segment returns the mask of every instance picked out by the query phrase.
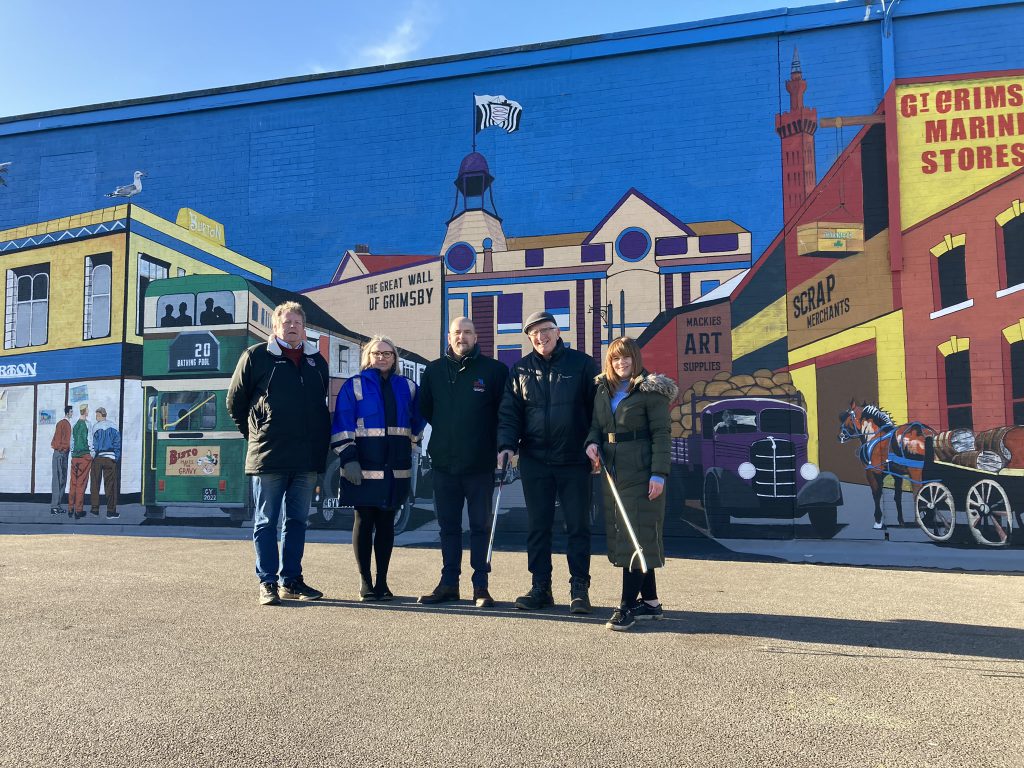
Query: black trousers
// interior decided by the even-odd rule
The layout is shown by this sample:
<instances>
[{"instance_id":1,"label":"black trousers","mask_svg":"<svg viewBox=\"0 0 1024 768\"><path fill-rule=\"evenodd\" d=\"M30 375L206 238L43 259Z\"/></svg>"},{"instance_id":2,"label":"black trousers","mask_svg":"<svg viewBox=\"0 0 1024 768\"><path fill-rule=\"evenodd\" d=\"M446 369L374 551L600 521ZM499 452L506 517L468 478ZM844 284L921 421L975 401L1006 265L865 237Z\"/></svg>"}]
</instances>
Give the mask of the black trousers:
<instances>
[{"instance_id":1,"label":"black trousers","mask_svg":"<svg viewBox=\"0 0 1024 768\"><path fill-rule=\"evenodd\" d=\"M462 549L462 515L464 504L467 508L470 533L470 564L473 570L472 582L474 587L486 588L488 584L488 575L491 569L486 559L491 527L491 506L494 490L494 473L490 472L462 475L450 474L434 468L433 473L433 485L436 515L439 524L442 559L441 583L457 587L461 573Z\"/></svg>"},{"instance_id":2,"label":"black trousers","mask_svg":"<svg viewBox=\"0 0 1024 768\"><path fill-rule=\"evenodd\" d=\"M552 576L552 528L554 520L556 498L560 502L568 533L567 556L570 576L589 582L591 546L590 527L591 481L590 470L587 465L549 465L525 455L521 455L519 463L528 519L528 565L534 585L550 585Z\"/></svg>"}]
</instances>

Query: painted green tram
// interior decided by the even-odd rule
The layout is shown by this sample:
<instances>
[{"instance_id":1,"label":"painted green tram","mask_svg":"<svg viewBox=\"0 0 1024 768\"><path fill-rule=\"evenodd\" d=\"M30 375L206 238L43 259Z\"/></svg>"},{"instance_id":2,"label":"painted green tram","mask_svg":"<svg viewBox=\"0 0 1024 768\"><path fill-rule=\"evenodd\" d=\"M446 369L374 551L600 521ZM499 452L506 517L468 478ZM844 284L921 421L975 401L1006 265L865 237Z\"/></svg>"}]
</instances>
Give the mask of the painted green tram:
<instances>
[{"instance_id":1,"label":"painted green tram","mask_svg":"<svg viewBox=\"0 0 1024 768\"><path fill-rule=\"evenodd\" d=\"M229 415L225 401L232 373L244 348L269 339L273 307L287 300L299 301L307 315L307 337L317 343L328 364L331 377L329 405L333 410L334 398L344 380L358 370L359 347L366 338L348 331L305 296L230 274L185 276L155 281L146 290L144 310L143 377L145 404L142 492L146 518L225 514L238 523L252 518L250 483L244 472L246 444ZM319 492L310 523L331 526L339 524L340 510ZM334 461L327 471L338 472Z\"/></svg>"}]
</instances>

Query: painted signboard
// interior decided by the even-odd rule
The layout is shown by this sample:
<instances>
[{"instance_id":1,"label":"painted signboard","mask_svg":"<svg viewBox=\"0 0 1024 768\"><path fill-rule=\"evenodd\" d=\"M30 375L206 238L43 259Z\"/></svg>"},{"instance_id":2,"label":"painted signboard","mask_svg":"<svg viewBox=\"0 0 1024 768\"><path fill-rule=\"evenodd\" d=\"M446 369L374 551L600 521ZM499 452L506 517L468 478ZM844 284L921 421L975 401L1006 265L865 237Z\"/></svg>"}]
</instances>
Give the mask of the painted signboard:
<instances>
[{"instance_id":1,"label":"painted signboard","mask_svg":"<svg viewBox=\"0 0 1024 768\"><path fill-rule=\"evenodd\" d=\"M215 446L166 447L166 476L217 476L221 475L220 464L221 447Z\"/></svg>"},{"instance_id":2,"label":"painted signboard","mask_svg":"<svg viewBox=\"0 0 1024 768\"><path fill-rule=\"evenodd\" d=\"M902 226L906 229L980 190L1024 165L1024 74L1012 76L949 80L901 85L896 88L898 144L900 160L900 193Z\"/></svg>"}]
</instances>

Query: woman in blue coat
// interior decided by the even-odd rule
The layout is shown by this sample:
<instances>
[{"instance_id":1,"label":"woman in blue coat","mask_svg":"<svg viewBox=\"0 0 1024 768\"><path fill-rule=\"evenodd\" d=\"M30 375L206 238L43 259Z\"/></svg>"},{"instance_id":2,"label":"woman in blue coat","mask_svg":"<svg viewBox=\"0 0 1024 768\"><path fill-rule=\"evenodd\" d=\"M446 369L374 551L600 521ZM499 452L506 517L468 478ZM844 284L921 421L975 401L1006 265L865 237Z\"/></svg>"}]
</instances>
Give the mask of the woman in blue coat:
<instances>
[{"instance_id":1,"label":"woman in blue coat","mask_svg":"<svg viewBox=\"0 0 1024 768\"><path fill-rule=\"evenodd\" d=\"M418 412L416 383L398 373L399 363L397 346L388 337L374 336L363 346L360 373L346 381L337 396L333 422L331 445L340 458L341 474L340 490L342 504L354 506L353 546L360 576L360 600L391 600L393 596L387 584L387 575L394 542L394 516L409 496L412 468L412 446L420 441L425 422ZM375 555L376 579L371 576L371 553Z\"/></svg>"}]
</instances>

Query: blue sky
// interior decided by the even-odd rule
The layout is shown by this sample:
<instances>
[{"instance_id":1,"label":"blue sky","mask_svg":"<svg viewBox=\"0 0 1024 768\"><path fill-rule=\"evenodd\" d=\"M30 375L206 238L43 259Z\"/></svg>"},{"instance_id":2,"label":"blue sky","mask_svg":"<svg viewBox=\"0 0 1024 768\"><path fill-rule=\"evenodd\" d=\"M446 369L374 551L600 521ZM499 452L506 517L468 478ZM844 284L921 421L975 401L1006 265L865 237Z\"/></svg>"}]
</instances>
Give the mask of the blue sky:
<instances>
[{"instance_id":1,"label":"blue sky","mask_svg":"<svg viewBox=\"0 0 1024 768\"><path fill-rule=\"evenodd\" d=\"M719 0L713 4L689 0L633 2L617 0L519 0L493 4L478 0L379 0L375 3L346 0L300 0L282 4L281 0L219 1L180 0L175 3L109 0L57 0L45 4L34 0L2 0L0 26L5 32L0 51L0 71L7 73L0 112L3 116L418 59L740 14L765 9L819 4L821 0Z\"/></svg>"}]
</instances>

